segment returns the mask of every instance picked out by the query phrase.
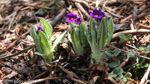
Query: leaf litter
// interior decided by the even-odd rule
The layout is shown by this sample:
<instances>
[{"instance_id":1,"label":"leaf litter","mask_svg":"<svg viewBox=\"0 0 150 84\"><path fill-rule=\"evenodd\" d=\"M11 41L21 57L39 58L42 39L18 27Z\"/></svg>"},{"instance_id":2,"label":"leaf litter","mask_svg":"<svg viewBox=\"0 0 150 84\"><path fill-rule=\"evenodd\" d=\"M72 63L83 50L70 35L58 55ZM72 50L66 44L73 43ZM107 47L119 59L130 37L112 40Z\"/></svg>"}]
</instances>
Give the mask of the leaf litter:
<instances>
[{"instance_id":1,"label":"leaf litter","mask_svg":"<svg viewBox=\"0 0 150 84\"><path fill-rule=\"evenodd\" d=\"M149 83L150 78L149 73L149 50L150 50L148 46L150 41L149 37L150 29L150 14L149 10L150 4L149 0L130 0L126 1L122 0L102 0L98 3L97 0L82 0L84 1L76 0L44 0L40 1L36 0L1 0L0 3L0 79L0 83L3 84L48 84L46 83L55 84L108 84L136 84L141 83L139 84ZM65 14L72 12L76 13L81 16L84 20L88 22L89 18L89 11L92 11L95 7L103 9L105 16L112 17L115 24L114 35L113 35L111 45L106 45L111 52L116 49L120 49L121 53L117 56L111 60L107 60L104 65L98 64L94 64L90 67L88 67L89 62L90 58L90 53L76 55L73 49L67 39L65 38L64 42L57 47L57 51L54 56L56 56L51 65L47 64L44 64L43 60L40 56L33 54L36 50L33 40L29 35L30 25L31 23L38 27L40 18L45 18L54 28L53 39L57 38L61 32L66 31L70 32L70 28L68 22L67 24ZM123 77L117 82L115 77L106 76L108 73L112 73L113 69L108 65L115 60L120 60L120 63L119 67L126 71L132 73L132 78L128 79L126 83L122 81L126 77L124 72ZM120 39L119 38L119 34L131 34L134 36L123 46L118 44ZM122 54L127 54L128 58L124 58ZM87 45L86 47L90 51L90 49ZM139 47L143 47L141 51ZM128 51L132 49L135 51Z\"/></svg>"}]
</instances>

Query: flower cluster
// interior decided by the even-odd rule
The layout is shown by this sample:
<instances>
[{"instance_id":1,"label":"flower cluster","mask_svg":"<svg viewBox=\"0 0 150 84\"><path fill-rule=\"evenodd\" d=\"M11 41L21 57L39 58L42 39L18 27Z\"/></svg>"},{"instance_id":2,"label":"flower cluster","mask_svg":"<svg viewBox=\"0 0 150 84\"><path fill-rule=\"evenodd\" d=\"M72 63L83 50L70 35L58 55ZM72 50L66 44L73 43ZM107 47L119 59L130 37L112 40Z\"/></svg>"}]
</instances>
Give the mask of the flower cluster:
<instances>
[{"instance_id":1,"label":"flower cluster","mask_svg":"<svg viewBox=\"0 0 150 84\"><path fill-rule=\"evenodd\" d=\"M80 25L82 21L82 18L81 17L77 17L77 15L73 13L69 13L71 14L67 14L66 18L67 16L67 22L72 23L72 22L76 22L76 24Z\"/></svg>"},{"instance_id":2,"label":"flower cluster","mask_svg":"<svg viewBox=\"0 0 150 84\"><path fill-rule=\"evenodd\" d=\"M71 14L67 14L66 18L67 16L67 22L72 23L72 22L76 22L76 24L80 25L82 21L82 18L81 17L77 17L77 15L73 13L69 13ZM93 12L90 12L90 16L96 20L96 21L100 21L102 18L103 16L104 18L104 14L100 9L98 10L99 9L94 9Z\"/></svg>"},{"instance_id":3,"label":"flower cluster","mask_svg":"<svg viewBox=\"0 0 150 84\"><path fill-rule=\"evenodd\" d=\"M90 16L94 18L94 19L98 21L102 19L103 16L104 18L104 13L100 11L102 10L98 9L100 10L94 9L92 14L92 12L90 12Z\"/></svg>"}]
</instances>

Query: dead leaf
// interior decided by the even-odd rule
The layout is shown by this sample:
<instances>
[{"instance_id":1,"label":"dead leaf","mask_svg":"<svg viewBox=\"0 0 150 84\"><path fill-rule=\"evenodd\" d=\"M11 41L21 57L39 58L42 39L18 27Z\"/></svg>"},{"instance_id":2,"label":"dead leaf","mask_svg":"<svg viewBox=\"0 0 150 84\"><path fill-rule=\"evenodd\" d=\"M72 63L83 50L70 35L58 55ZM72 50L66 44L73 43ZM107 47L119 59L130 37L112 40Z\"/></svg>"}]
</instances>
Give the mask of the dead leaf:
<instances>
[{"instance_id":1,"label":"dead leaf","mask_svg":"<svg viewBox=\"0 0 150 84\"><path fill-rule=\"evenodd\" d=\"M92 79L97 76L99 76L103 78L106 76L106 71L104 66L100 64L95 64L93 65L87 70L92 72L91 73L90 79Z\"/></svg>"}]
</instances>

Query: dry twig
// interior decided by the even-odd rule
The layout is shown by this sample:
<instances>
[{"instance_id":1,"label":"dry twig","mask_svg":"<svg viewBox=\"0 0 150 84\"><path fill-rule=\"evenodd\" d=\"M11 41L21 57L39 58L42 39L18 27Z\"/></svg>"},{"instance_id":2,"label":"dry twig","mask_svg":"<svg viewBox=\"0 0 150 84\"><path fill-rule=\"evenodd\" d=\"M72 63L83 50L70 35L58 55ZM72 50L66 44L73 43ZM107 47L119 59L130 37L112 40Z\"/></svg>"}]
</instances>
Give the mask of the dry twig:
<instances>
[{"instance_id":1,"label":"dry twig","mask_svg":"<svg viewBox=\"0 0 150 84\"><path fill-rule=\"evenodd\" d=\"M75 4L80 11L89 19L91 17L89 15L81 5L81 4L76 2Z\"/></svg>"},{"instance_id":2,"label":"dry twig","mask_svg":"<svg viewBox=\"0 0 150 84\"><path fill-rule=\"evenodd\" d=\"M126 34L124 35L130 34L134 35L143 34L149 34L150 32L150 30L144 29L140 29L138 30L128 30L120 32L115 33L112 38L112 41L119 39L119 34Z\"/></svg>"}]
</instances>

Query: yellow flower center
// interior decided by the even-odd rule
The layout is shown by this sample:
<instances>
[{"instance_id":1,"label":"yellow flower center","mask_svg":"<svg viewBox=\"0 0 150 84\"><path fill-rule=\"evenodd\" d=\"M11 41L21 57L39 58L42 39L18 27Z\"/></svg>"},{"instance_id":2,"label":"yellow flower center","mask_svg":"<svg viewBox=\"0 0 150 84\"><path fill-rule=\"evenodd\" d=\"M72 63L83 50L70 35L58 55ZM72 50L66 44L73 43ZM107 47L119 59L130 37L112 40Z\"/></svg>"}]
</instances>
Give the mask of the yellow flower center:
<instances>
[{"instance_id":1,"label":"yellow flower center","mask_svg":"<svg viewBox=\"0 0 150 84\"><path fill-rule=\"evenodd\" d=\"M98 15L93 15L96 17L98 17Z\"/></svg>"},{"instance_id":2,"label":"yellow flower center","mask_svg":"<svg viewBox=\"0 0 150 84\"><path fill-rule=\"evenodd\" d=\"M70 18L70 20L74 20L74 18Z\"/></svg>"}]
</instances>

